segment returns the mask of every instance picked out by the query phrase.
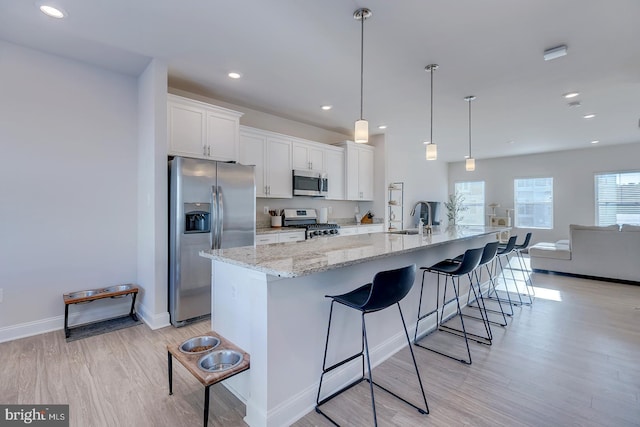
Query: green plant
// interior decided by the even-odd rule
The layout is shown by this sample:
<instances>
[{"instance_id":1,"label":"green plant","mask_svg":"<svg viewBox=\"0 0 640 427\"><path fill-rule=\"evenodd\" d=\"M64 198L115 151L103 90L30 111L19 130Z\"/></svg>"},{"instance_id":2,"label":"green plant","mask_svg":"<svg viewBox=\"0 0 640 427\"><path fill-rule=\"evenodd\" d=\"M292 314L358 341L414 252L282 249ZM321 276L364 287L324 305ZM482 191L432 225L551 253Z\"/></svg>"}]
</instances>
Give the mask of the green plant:
<instances>
[{"instance_id":1,"label":"green plant","mask_svg":"<svg viewBox=\"0 0 640 427\"><path fill-rule=\"evenodd\" d=\"M469 208L463 205L464 200L464 196L459 193L456 194L449 194L448 201L444 203L447 210L447 217L450 225L454 225L458 222L465 218L459 214L465 211Z\"/></svg>"}]
</instances>

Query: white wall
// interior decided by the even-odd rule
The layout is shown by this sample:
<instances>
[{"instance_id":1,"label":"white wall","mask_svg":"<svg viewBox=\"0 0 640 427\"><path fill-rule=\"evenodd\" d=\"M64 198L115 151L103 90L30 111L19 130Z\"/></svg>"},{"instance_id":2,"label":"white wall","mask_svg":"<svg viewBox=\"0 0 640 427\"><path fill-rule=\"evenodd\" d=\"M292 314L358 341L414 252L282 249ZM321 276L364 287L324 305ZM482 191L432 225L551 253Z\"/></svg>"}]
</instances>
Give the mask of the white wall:
<instances>
[{"instance_id":1,"label":"white wall","mask_svg":"<svg viewBox=\"0 0 640 427\"><path fill-rule=\"evenodd\" d=\"M404 228L411 228L416 226L417 220L409 215L412 208L417 201L437 201L444 202L447 198L447 176L448 164L440 160L430 161L425 160L425 147L420 140L412 145L409 151L398 148L401 144L394 144L393 130L388 130L386 139L387 177L387 184L391 182L404 182ZM446 221L446 214L442 208L439 214L441 220Z\"/></svg>"},{"instance_id":2,"label":"white wall","mask_svg":"<svg viewBox=\"0 0 640 427\"><path fill-rule=\"evenodd\" d=\"M3 161L0 170L0 284L4 299L0 304L0 341L13 338L27 329L15 329L25 325L37 332L62 328L64 309L62 295L66 292L136 281L137 205L137 94L136 79L99 68L0 41L0 141ZM99 301L82 306L109 309L110 302ZM112 303L127 305L123 299Z\"/></svg>"},{"instance_id":3,"label":"white wall","mask_svg":"<svg viewBox=\"0 0 640 427\"><path fill-rule=\"evenodd\" d=\"M640 143L613 146L591 146L584 149L532 155L476 160L476 171L466 173L463 162L450 163L449 168L449 192L453 194L455 182L485 180L485 204L500 203L497 214L504 215L504 208L513 208L513 179L518 178L541 177L554 177L554 227L550 230L514 230L513 233L521 235L528 231L533 231L533 242L558 240L568 238L569 224L594 225L595 218L594 174L600 172L640 170ZM488 206L487 214L491 212Z\"/></svg>"},{"instance_id":4,"label":"white wall","mask_svg":"<svg viewBox=\"0 0 640 427\"><path fill-rule=\"evenodd\" d=\"M138 210L137 214L138 226L138 284L142 288L138 311L149 326L153 329L169 325L168 300L168 232L168 218L167 207L168 203L167 136L167 65L159 60L153 60L138 79L138 110L139 117L138 154Z\"/></svg>"}]
</instances>

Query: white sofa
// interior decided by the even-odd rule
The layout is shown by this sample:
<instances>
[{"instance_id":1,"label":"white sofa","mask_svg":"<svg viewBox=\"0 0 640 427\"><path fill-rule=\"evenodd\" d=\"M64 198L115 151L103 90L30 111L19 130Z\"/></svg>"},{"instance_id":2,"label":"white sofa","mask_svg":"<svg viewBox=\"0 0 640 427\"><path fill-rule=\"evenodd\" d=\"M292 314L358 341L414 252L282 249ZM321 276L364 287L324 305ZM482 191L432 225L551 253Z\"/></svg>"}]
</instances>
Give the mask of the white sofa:
<instances>
[{"instance_id":1,"label":"white sofa","mask_svg":"<svg viewBox=\"0 0 640 427\"><path fill-rule=\"evenodd\" d=\"M570 229L570 239L551 243L541 242L529 247L529 253L532 269L558 272L609 279L640 282L640 226L636 226L624 224L620 227L616 225L603 227L597 226L585 226L571 224Z\"/></svg>"}]
</instances>

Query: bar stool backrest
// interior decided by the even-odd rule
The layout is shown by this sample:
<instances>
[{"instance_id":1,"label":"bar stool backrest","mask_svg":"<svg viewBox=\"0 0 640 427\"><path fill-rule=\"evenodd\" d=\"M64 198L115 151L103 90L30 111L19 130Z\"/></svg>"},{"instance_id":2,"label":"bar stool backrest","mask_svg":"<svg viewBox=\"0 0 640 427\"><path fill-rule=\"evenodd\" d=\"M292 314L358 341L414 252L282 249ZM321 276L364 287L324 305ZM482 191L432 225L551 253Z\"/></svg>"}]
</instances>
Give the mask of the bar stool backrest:
<instances>
[{"instance_id":1,"label":"bar stool backrest","mask_svg":"<svg viewBox=\"0 0 640 427\"><path fill-rule=\"evenodd\" d=\"M522 244L518 245L515 246L516 249L523 249L527 248L530 242L531 236L532 238L532 233L530 232L529 231L526 235L525 240Z\"/></svg>"},{"instance_id":2,"label":"bar stool backrest","mask_svg":"<svg viewBox=\"0 0 640 427\"><path fill-rule=\"evenodd\" d=\"M482 256L479 265L481 266L486 264L492 261L495 257L497 253L498 249L499 241L494 241L496 242L491 242L486 244L483 250Z\"/></svg>"},{"instance_id":3,"label":"bar stool backrest","mask_svg":"<svg viewBox=\"0 0 640 427\"><path fill-rule=\"evenodd\" d=\"M360 309L369 312L381 310L398 302L404 298L410 291L414 283L417 266L413 264L403 268L378 272L374 277L368 299Z\"/></svg>"},{"instance_id":4,"label":"bar stool backrest","mask_svg":"<svg viewBox=\"0 0 640 427\"><path fill-rule=\"evenodd\" d=\"M468 273L472 271L479 266L480 262L484 249L485 248L475 248L466 250L461 261L457 270L451 273L453 275L460 276Z\"/></svg>"},{"instance_id":5,"label":"bar stool backrest","mask_svg":"<svg viewBox=\"0 0 640 427\"><path fill-rule=\"evenodd\" d=\"M514 249L517 237L518 236L511 236L508 241L505 247L498 252L498 255L501 255L510 253Z\"/></svg>"}]
</instances>

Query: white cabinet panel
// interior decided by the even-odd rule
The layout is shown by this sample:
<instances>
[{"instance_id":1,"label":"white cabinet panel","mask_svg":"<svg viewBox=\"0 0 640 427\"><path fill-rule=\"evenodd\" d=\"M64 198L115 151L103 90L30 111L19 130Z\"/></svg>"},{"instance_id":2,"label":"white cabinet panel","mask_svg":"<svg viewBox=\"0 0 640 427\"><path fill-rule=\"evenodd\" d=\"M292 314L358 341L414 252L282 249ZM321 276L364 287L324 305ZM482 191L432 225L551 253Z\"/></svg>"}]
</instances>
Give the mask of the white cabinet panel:
<instances>
[{"instance_id":1,"label":"white cabinet panel","mask_svg":"<svg viewBox=\"0 0 640 427\"><path fill-rule=\"evenodd\" d=\"M239 131L239 119L242 113L183 97L169 94L168 99L168 154L225 161L236 161L238 157Z\"/></svg>"},{"instance_id":2,"label":"white cabinet panel","mask_svg":"<svg viewBox=\"0 0 640 427\"><path fill-rule=\"evenodd\" d=\"M305 240L304 231L299 231L295 232L283 232L279 233L278 240L280 243L301 241Z\"/></svg>"},{"instance_id":3,"label":"white cabinet panel","mask_svg":"<svg viewBox=\"0 0 640 427\"><path fill-rule=\"evenodd\" d=\"M256 165L256 197L288 198L292 198L292 177L291 142L287 139L276 137L272 133L242 126L240 132L239 162L244 165Z\"/></svg>"},{"instance_id":4,"label":"white cabinet panel","mask_svg":"<svg viewBox=\"0 0 640 427\"><path fill-rule=\"evenodd\" d=\"M267 196L277 198L292 198L292 168L291 143L289 140L272 137L267 137L267 150L266 154L267 158L267 187L268 191Z\"/></svg>"},{"instance_id":5,"label":"white cabinet panel","mask_svg":"<svg viewBox=\"0 0 640 427\"><path fill-rule=\"evenodd\" d=\"M374 147L348 141L339 145L345 148L346 176L346 196L347 200L355 200L360 201L373 200L374 163L375 149Z\"/></svg>"},{"instance_id":6,"label":"white cabinet panel","mask_svg":"<svg viewBox=\"0 0 640 427\"><path fill-rule=\"evenodd\" d=\"M239 155L239 163L246 165L255 165L255 175L256 197L266 197L267 188L265 166L267 145L266 144L266 136L261 135L248 132L241 132L240 138Z\"/></svg>"},{"instance_id":7,"label":"white cabinet panel","mask_svg":"<svg viewBox=\"0 0 640 427\"><path fill-rule=\"evenodd\" d=\"M344 149L331 147L326 149L325 155L326 165L325 169L328 177L328 192L327 199L336 200L345 200L345 158Z\"/></svg>"},{"instance_id":8,"label":"white cabinet panel","mask_svg":"<svg viewBox=\"0 0 640 427\"><path fill-rule=\"evenodd\" d=\"M314 170L324 172L325 170L325 152L323 148L324 144L309 142L305 142L293 140L292 146L293 158L293 169Z\"/></svg>"},{"instance_id":9,"label":"white cabinet panel","mask_svg":"<svg viewBox=\"0 0 640 427\"><path fill-rule=\"evenodd\" d=\"M168 106L168 129L169 151L170 154L186 156L196 156L201 157L205 156L205 125L204 127L206 112L203 108L196 107L173 101L169 101Z\"/></svg>"},{"instance_id":10,"label":"white cabinet panel","mask_svg":"<svg viewBox=\"0 0 640 427\"><path fill-rule=\"evenodd\" d=\"M256 245L262 245L266 244L277 243L278 241L278 234L274 233L271 233L267 234L260 234L256 235L256 240L255 238Z\"/></svg>"}]
</instances>

